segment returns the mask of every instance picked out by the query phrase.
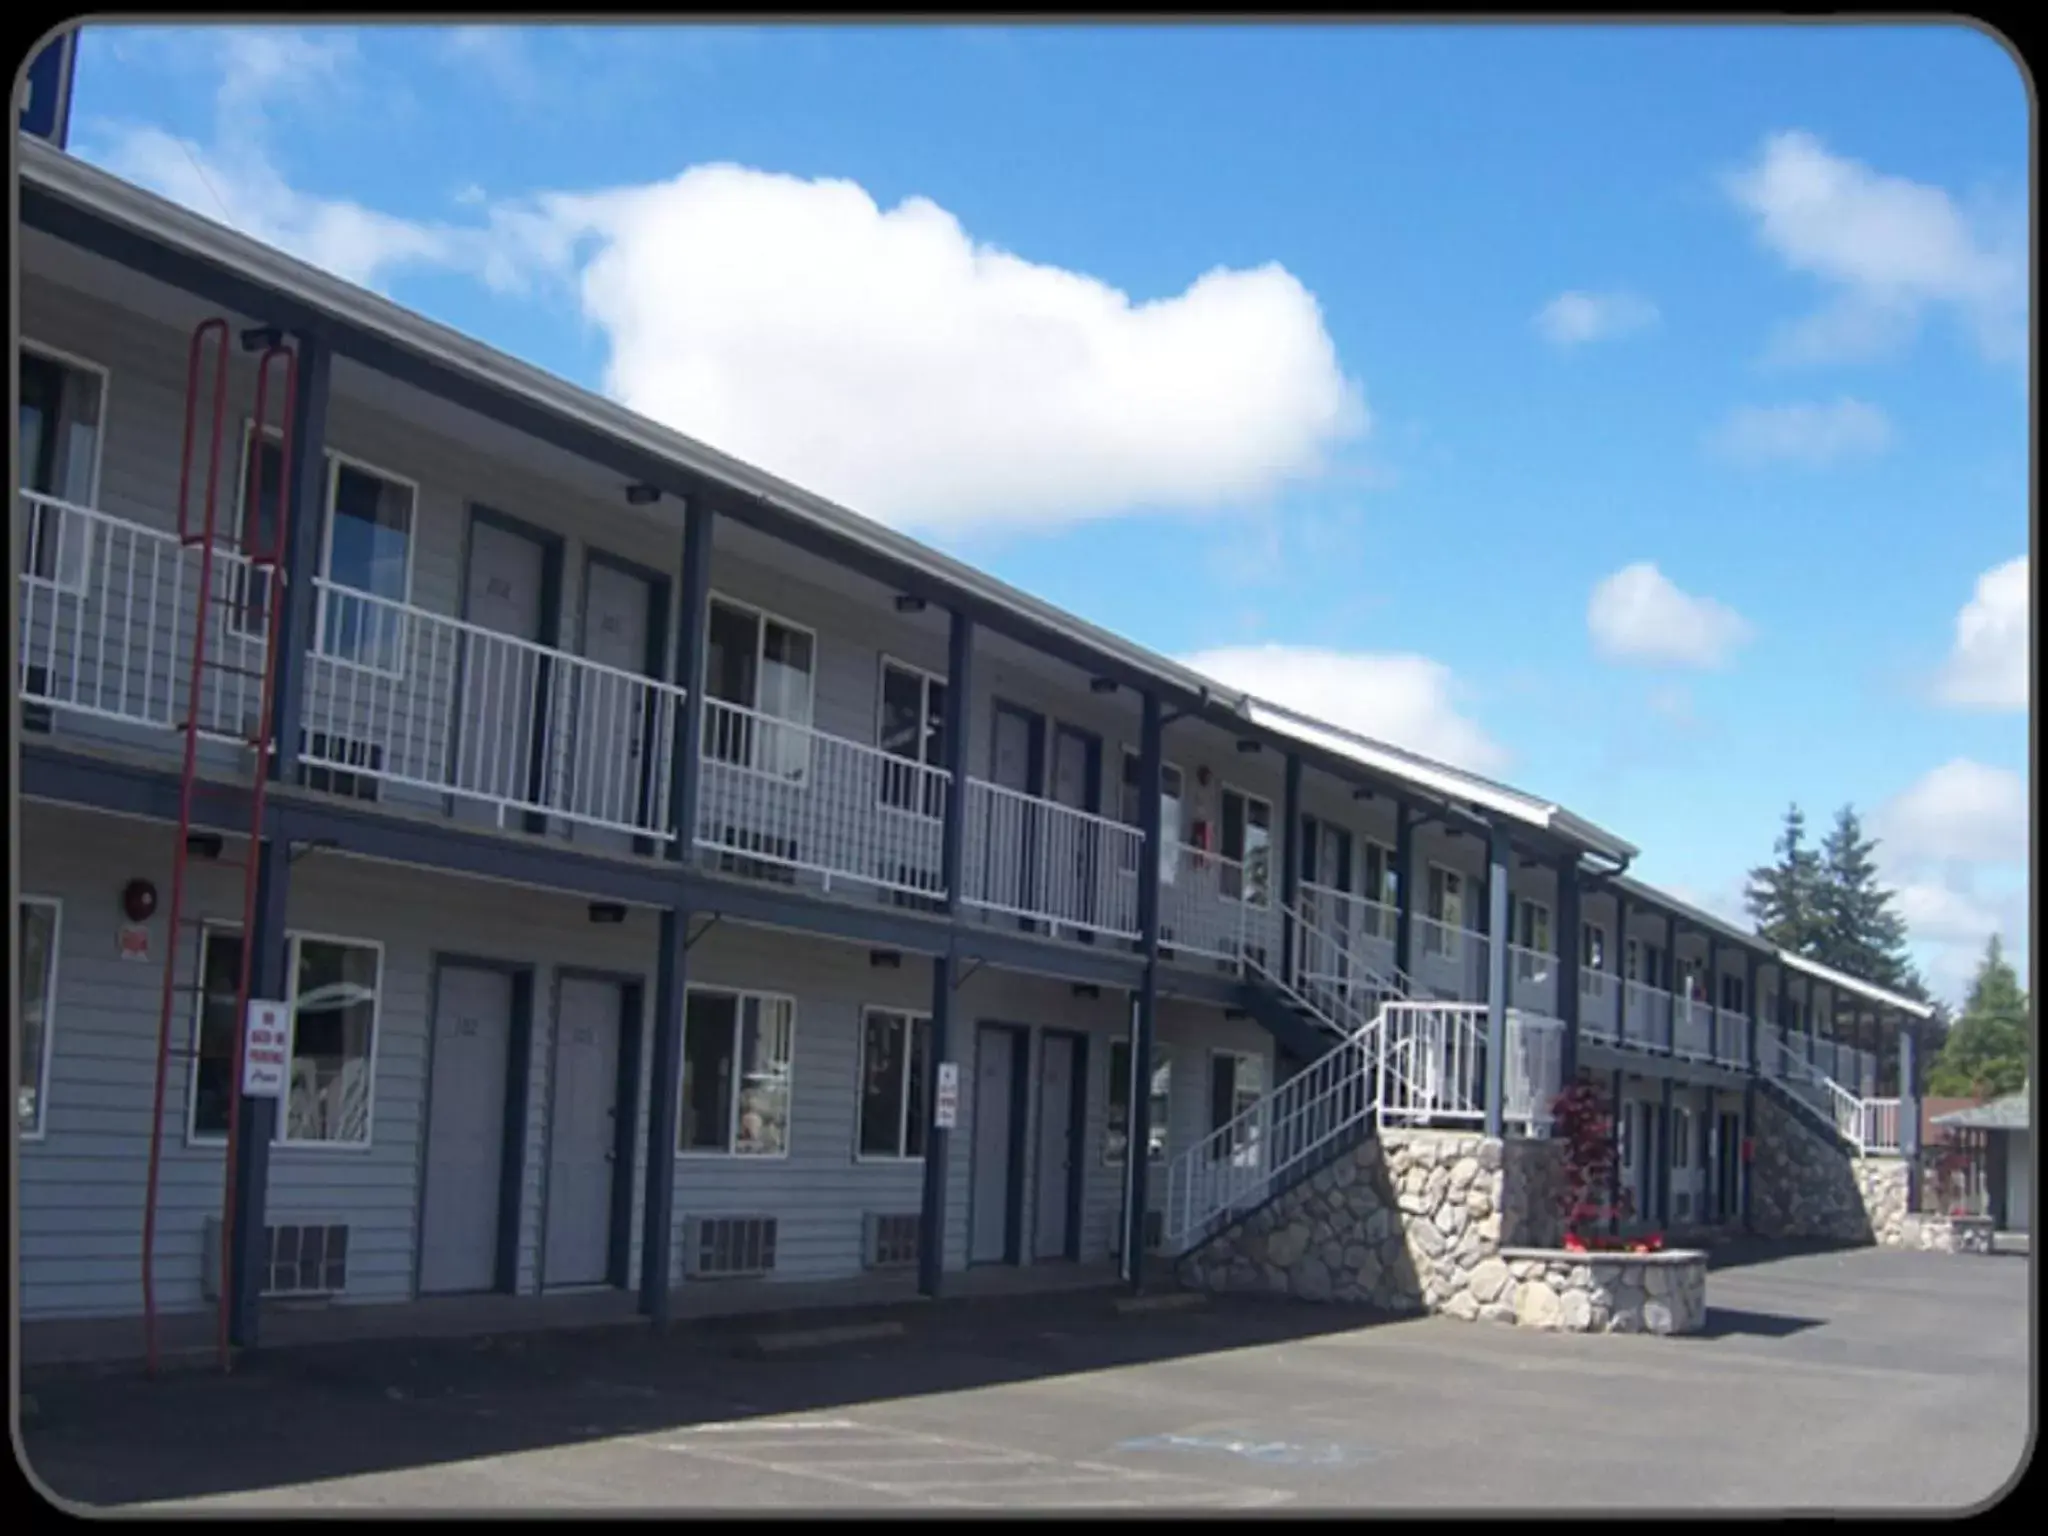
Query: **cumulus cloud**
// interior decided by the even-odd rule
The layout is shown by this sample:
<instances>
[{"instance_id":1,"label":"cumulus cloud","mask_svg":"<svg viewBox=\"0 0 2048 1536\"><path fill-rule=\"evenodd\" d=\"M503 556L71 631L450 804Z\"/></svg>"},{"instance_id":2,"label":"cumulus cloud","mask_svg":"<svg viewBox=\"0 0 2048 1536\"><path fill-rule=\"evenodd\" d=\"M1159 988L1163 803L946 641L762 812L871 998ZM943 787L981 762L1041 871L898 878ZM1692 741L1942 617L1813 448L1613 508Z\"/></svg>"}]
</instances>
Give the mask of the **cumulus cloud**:
<instances>
[{"instance_id":1,"label":"cumulus cloud","mask_svg":"<svg viewBox=\"0 0 2048 1536\"><path fill-rule=\"evenodd\" d=\"M1940 701L1956 707L2021 712L2029 707L2030 616L2029 557L2023 554L1979 576L1973 595L1956 617L1954 640L1937 688Z\"/></svg>"},{"instance_id":2,"label":"cumulus cloud","mask_svg":"<svg viewBox=\"0 0 2048 1536\"><path fill-rule=\"evenodd\" d=\"M1533 324L1543 339L1560 348L1570 348L1597 340L1617 338L1645 330L1658 322L1659 311L1653 302L1630 292L1592 293L1568 290L1549 301L1534 317Z\"/></svg>"},{"instance_id":3,"label":"cumulus cloud","mask_svg":"<svg viewBox=\"0 0 2048 1536\"><path fill-rule=\"evenodd\" d=\"M1417 654L1348 652L1270 643L1261 645L1212 649L1182 658L1185 665L1229 687L1433 759L1483 774L1502 771L1509 759L1505 749L1459 708L1461 691L1447 666Z\"/></svg>"},{"instance_id":4,"label":"cumulus cloud","mask_svg":"<svg viewBox=\"0 0 2048 1536\"><path fill-rule=\"evenodd\" d=\"M1913 336L1930 309L1947 313L1961 322L1987 357L2024 359L2027 268L2024 219L1971 218L1944 189L1885 173L1832 152L1812 133L1791 131L1769 135L1754 162L1724 177L1725 193L1751 219L1758 242L1790 267L1818 281L1827 296L1822 308L1781 333L1771 351L1776 360L1792 364L1860 361L1890 353Z\"/></svg>"},{"instance_id":5,"label":"cumulus cloud","mask_svg":"<svg viewBox=\"0 0 2048 1536\"><path fill-rule=\"evenodd\" d=\"M1684 592L1650 562L1636 562L1609 575L1594 586L1587 610L1588 629L1596 650L1608 659L1704 669L1722 667L1754 631L1746 619L1723 603Z\"/></svg>"},{"instance_id":6,"label":"cumulus cloud","mask_svg":"<svg viewBox=\"0 0 2048 1536\"><path fill-rule=\"evenodd\" d=\"M1961 998L1988 937L1998 932L2024 971L2028 935L2025 873L2029 851L2030 808L2023 774L1959 757L1929 771L1873 812L1868 825L1878 839L1877 860L1882 878L1896 891L1896 909L1908 924L1912 942L1925 959L1929 986L1953 1002Z\"/></svg>"},{"instance_id":7,"label":"cumulus cloud","mask_svg":"<svg viewBox=\"0 0 2048 1536\"><path fill-rule=\"evenodd\" d=\"M351 280L378 287L417 267L464 270L502 291L560 283L609 345L603 387L631 408L878 519L931 532L1000 525L1040 527L1113 514L1246 508L1323 472L1337 449L1369 427L1360 386L1344 372L1314 296L1280 264L1197 273L1180 293L1140 300L1089 274L1035 262L975 239L950 212L919 196L886 208L851 180L798 178L730 164L699 165L658 183L493 202L463 224L402 219L293 188L268 155L263 105L339 62L340 53L292 44L287 33L245 79L220 84L216 141L211 147L143 127L120 131L101 157L115 171ZM495 73L524 58L507 33L450 33L443 47Z\"/></svg>"},{"instance_id":8,"label":"cumulus cloud","mask_svg":"<svg viewBox=\"0 0 2048 1536\"><path fill-rule=\"evenodd\" d=\"M1845 459L1879 454L1889 446L1892 436L1891 422L1881 408L1844 396L1830 403L1799 403L1739 407L1708 437L1709 448L1740 466L1755 468L1774 463L1788 463L1819 469Z\"/></svg>"}]
</instances>

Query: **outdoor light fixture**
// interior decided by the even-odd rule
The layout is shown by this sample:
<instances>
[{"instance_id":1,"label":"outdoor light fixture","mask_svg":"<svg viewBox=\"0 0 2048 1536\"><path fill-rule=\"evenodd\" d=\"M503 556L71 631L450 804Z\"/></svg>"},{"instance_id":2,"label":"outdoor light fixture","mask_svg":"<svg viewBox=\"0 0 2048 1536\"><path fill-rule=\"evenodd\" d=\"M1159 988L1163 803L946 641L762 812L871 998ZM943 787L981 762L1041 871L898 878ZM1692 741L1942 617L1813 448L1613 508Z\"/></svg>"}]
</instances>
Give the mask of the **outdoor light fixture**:
<instances>
[{"instance_id":1,"label":"outdoor light fixture","mask_svg":"<svg viewBox=\"0 0 2048 1536\"><path fill-rule=\"evenodd\" d=\"M909 594L898 594L894 600L894 606L899 613L911 614L923 612L927 606L925 600L921 597Z\"/></svg>"},{"instance_id":2,"label":"outdoor light fixture","mask_svg":"<svg viewBox=\"0 0 2048 1536\"><path fill-rule=\"evenodd\" d=\"M1353 797L1354 801L1372 801L1375 797L1375 792L1368 788L1354 788Z\"/></svg>"},{"instance_id":3,"label":"outdoor light fixture","mask_svg":"<svg viewBox=\"0 0 2048 1536\"><path fill-rule=\"evenodd\" d=\"M1236 744L1236 748L1240 753L1249 754L1257 754L1262 748L1262 744L1256 740L1248 739L1239 739Z\"/></svg>"},{"instance_id":4,"label":"outdoor light fixture","mask_svg":"<svg viewBox=\"0 0 2048 1536\"><path fill-rule=\"evenodd\" d=\"M660 499L662 494L659 488L650 484L642 482L629 485L626 490L626 500L630 505L645 506L657 503Z\"/></svg>"},{"instance_id":5,"label":"outdoor light fixture","mask_svg":"<svg viewBox=\"0 0 2048 1536\"><path fill-rule=\"evenodd\" d=\"M901 965L901 955L898 951L877 949L870 951L869 958L871 967L881 969L899 969Z\"/></svg>"},{"instance_id":6,"label":"outdoor light fixture","mask_svg":"<svg viewBox=\"0 0 2048 1536\"><path fill-rule=\"evenodd\" d=\"M284 333L276 327L256 327L243 330L239 338L242 349L248 352L256 352L282 345Z\"/></svg>"},{"instance_id":7,"label":"outdoor light fixture","mask_svg":"<svg viewBox=\"0 0 2048 1536\"><path fill-rule=\"evenodd\" d=\"M1100 997L1100 988L1094 984L1076 982L1072 984L1072 993L1076 998L1091 999Z\"/></svg>"},{"instance_id":8,"label":"outdoor light fixture","mask_svg":"<svg viewBox=\"0 0 2048 1536\"><path fill-rule=\"evenodd\" d=\"M588 920L595 924L617 925L624 922L627 909L623 903L607 902L591 902L588 908Z\"/></svg>"},{"instance_id":9,"label":"outdoor light fixture","mask_svg":"<svg viewBox=\"0 0 2048 1536\"><path fill-rule=\"evenodd\" d=\"M194 830L186 835L186 852L199 858L211 861L219 859L224 847L224 839L220 833Z\"/></svg>"},{"instance_id":10,"label":"outdoor light fixture","mask_svg":"<svg viewBox=\"0 0 2048 1536\"><path fill-rule=\"evenodd\" d=\"M1224 1013L1225 1020L1241 1020L1246 1017L1245 1010L1234 1008L1225 1008Z\"/></svg>"},{"instance_id":11,"label":"outdoor light fixture","mask_svg":"<svg viewBox=\"0 0 2048 1536\"><path fill-rule=\"evenodd\" d=\"M1118 685L1113 679L1105 677L1096 677L1090 680L1090 688L1093 693L1101 695L1113 694L1117 689Z\"/></svg>"},{"instance_id":12,"label":"outdoor light fixture","mask_svg":"<svg viewBox=\"0 0 2048 1536\"><path fill-rule=\"evenodd\" d=\"M135 878L126 883L121 894L121 904L123 912L130 922L139 923L147 921L157 909L157 893L154 884L147 879Z\"/></svg>"}]
</instances>

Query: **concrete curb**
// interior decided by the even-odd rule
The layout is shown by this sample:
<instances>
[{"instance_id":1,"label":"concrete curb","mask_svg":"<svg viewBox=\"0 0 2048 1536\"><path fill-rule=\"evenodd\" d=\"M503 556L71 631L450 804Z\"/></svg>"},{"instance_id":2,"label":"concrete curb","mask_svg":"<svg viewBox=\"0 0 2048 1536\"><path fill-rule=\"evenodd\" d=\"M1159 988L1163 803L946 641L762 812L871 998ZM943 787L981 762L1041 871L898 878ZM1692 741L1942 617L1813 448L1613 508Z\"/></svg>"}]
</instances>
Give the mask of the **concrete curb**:
<instances>
[{"instance_id":1,"label":"concrete curb","mask_svg":"<svg viewBox=\"0 0 2048 1536\"><path fill-rule=\"evenodd\" d=\"M1119 1298L1113 1304L1115 1311L1123 1314L1185 1309L1204 1305L1208 1298L1204 1293L1193 1291L1175 1291Z\"/></svg>"}]
</instances>

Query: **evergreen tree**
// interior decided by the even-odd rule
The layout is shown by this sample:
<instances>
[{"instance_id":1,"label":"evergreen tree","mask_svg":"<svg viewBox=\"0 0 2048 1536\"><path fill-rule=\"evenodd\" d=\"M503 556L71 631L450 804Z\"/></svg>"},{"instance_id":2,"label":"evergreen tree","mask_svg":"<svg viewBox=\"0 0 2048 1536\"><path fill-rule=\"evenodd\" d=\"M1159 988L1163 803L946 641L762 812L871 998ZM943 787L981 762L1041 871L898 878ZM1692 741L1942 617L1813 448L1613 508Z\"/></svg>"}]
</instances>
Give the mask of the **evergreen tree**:
<instances>
[{"instance_id":1,"label":"evergreen tree","mask_svg":"<svg viewBox=\"0 0 2048 1536\"><path fill-rule=\"evenodd\" d=\"M1778 858L1777 864L1761 864L1749 872L1749 885L1743 896L1760 935L1783 950L1809 955L1819 940L1819 886L1821 882L1821 854L1806 845L1806 815L1795 805L1786 809L1786 824L1771 848Z\"/></svg>"},{"instance_id":2,"label":"evergreen tree","mask_svg":"<svg viewBox=\"0 0 2048 1536\"><path fill-rule=\"evenodd\" d=\"M1894 893L1880 883L1874 857L1878 841L1865 837L1854 806L1843 806L1820 851L1818 883L1813 902L1816 947L1809 956L1846 974L1894 991L1908 992L1919 985L1906 952L1907 925L1892 908Z\"/></svg>"},{"instance_id":3,"label":"evergreen tree","mask_svg":"<svg viewBox=\"0 0 2048 1536\"><path fill-rule=\"evenodd\" d=\"M2030 1072L2032 1024L2030 1002L2010 964L2004 958L2000 938L1993 934L1968 993L1964 1008L1927 1074L1926 1087L1930 1097L1993 1097L2021 1090Z\"/></svg>"},{"instance_id":4,"label":"evergreen tree","mask_svg":"<svg viewBox=\"0 0 2048 1536\"><path fill-rule=\"evenodd\" d=\"M1820 852L1805 846L1805 819L1796 803L1788 808L1781 834L1774 844L1775 863L1751 869L1744 899L1760 935L1782 949L1814 958L1821 936L1819 902L1822 871Z\"/></svg>"}]
</instances>

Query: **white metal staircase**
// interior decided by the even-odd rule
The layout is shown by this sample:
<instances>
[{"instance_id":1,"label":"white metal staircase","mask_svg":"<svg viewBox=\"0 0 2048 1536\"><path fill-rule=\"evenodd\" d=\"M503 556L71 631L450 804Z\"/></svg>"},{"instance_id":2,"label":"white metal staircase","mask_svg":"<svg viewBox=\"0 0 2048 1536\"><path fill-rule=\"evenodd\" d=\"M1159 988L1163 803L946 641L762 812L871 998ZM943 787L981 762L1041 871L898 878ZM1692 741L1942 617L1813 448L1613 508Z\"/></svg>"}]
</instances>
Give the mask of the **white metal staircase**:
<instances>
[{"instance_id":1,"label":"white metal staircase","mask_svg":"<svg viewBox=\"0 0 2048 1536\"><path fill-rule=\"evenodd\" d=\"M1860 1096L1811 1063L1790 1038L1771 1030L1764 1041L1766 1075L1782 1089L1787 1100L1863 1155L1874 1153L1900 1152L1900 1099Z\"/></svg>"},{"instance_id":2,"label":"white metal staircase","mask_svg":"<svg viewBox=\"0 0 2048 1536\"><path fill-rule=\"evenodd\" d=\"M1468 1126L1484 1121L1486 1004L1409 999L1403 977L1387 977L1342 951L1336 940L1289 909L1293 924L1293 981L1275 972L1255 950L1240 951L1247 980L1269 987L1297 1013L1337 1038L1334 1047L1170 1161L1164 1186L1163 1237L1167 1252L1185 1252L1226 1223L1278 1194L1348 1147L1363 1126ZM1508 1120L1528 1129L1541 1125L1557 1086L1561 1023L1509 1010L1506 1111Z\"/></svg>"}]
</instances>

